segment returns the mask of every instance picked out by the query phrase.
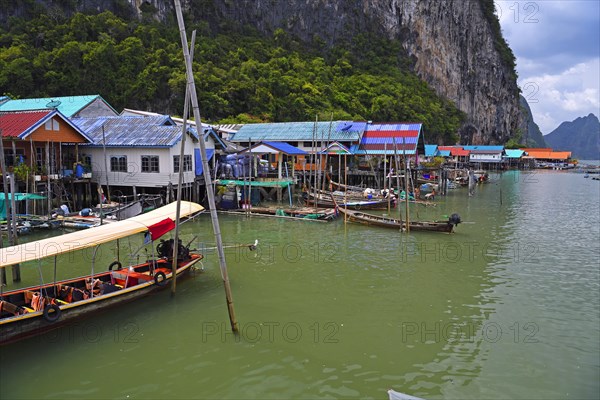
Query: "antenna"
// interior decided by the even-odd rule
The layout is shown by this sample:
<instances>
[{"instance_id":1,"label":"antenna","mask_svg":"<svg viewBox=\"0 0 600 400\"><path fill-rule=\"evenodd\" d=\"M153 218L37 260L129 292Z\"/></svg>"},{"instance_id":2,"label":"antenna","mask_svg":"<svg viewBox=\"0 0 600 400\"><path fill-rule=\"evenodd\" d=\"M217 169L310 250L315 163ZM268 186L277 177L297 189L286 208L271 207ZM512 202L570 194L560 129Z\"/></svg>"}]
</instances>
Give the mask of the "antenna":
<instances>
[{"instance_id":1,"label":"antenna","mask_svg":"<svg viewBox=\"0 0 600 400\"><path fill-rule=\"evenodd\" d=\"M46 108L51 108L56 109L61 103L61 101L57 100L51 100L50 102L46 104Z\"/></svg>"}]
</instances>

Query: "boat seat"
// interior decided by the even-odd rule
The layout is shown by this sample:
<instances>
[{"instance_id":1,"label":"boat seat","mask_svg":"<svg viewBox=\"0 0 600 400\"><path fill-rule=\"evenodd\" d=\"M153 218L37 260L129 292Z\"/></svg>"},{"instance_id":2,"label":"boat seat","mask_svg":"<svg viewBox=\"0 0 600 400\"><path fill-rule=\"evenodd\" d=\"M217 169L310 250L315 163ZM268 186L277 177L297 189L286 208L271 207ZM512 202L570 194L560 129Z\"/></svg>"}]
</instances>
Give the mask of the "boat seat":
<instances>
[{"instance_id":1,"label":"boat seat","mask_svg":"<svg viewBox=\"0 0 600 400\"><path fill-rule=\"evenodd\" d=\"M22 314L29 312L23 307L21 307L7 301L1 299L0 304L0 314L3 318L10 315L14 316Z\"/></svg>"},{"instance_id":2,"label":"boat seat","mask_svg":"<svg viewBox=\"0 0 600 400\"><path fill-rule=\"evenodd\" d=\"M121 286L122 288L126 288L134 286L145 282L151 281L155 278L146 274L138 272L126 270L120 270L118 271L112 271L111 276L111 283L116 286Z\"/></svg>"}]
</instances>

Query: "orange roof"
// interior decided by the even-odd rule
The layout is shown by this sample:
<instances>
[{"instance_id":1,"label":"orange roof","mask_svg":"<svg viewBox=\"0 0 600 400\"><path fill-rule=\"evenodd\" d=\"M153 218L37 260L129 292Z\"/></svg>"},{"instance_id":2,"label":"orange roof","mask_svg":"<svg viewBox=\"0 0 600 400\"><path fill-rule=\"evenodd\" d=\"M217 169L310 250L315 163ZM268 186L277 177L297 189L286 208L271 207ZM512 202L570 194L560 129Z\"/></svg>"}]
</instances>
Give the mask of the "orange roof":
<instances>
[{"instance_id":1,"label":"orange roof","mask_svg":"<svg viewBox=\"0 0 600 400\"><path fill-rule=\"evenodd\" d=\"M571 157L571 152L561 152L549 151L545 149L531 149L527 151L528 155L532 158L539 159L548 159L565 160Z\"/></svg>"}]
</instances>

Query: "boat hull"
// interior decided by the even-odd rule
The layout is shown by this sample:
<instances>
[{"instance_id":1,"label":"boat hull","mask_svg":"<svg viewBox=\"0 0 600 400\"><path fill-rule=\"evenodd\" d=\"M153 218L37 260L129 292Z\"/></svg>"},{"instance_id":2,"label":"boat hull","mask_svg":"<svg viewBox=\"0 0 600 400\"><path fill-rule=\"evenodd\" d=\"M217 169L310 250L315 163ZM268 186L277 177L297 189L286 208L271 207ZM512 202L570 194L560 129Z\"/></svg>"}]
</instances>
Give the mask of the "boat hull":
<instances>
[{"instance_id":1,"label":"boat hull","mask_svg":"<svg viewBox=\"0 0 600 400\"><path fill-rule=\"evenodd\" d=\"M407 231L406 222L401 220L373 215L354 211L355 210L344 210L343 208L339 208L339 212L346 215L349 221L366 225L376 226L404 231ZM452 233L454 229L454 225L446 221L434 221L430 222L422 221L410 221L408 226L409 226L410 231L435 232Z\"/></svg>"},{"instance_id":2,"label":"boat hull","mask_svg":"<svg viewBox=\"0 0 600 400\"><path fill-rule=\"evenodd\" d=\"M0 344L6 344L55 329L65 324L80 320L95 312L135 300L147 295L155 291L163 289L171 280L173 273L165 273L165 281L161 281L160 285L153 279L109 293L70 303L64 303L57 304L60 310L60 314L56 321L49 321L44 315L43 311L34 311L0 320ZM183 275L194 265L203 259L202 255L194 254L190 260L181 263L177 270L177 276ZM9 299L11 295L26 291L39 292L40 286L3 293L2 299ZM110 277L111 271L94 274L94 278L100 279ZM76 282L87 277L81 277L57 282L58 285ZM55 287L54 283L43 286L43 288ZM148 266L147 262L141 266Z\"/></svg>"}]
</instances>

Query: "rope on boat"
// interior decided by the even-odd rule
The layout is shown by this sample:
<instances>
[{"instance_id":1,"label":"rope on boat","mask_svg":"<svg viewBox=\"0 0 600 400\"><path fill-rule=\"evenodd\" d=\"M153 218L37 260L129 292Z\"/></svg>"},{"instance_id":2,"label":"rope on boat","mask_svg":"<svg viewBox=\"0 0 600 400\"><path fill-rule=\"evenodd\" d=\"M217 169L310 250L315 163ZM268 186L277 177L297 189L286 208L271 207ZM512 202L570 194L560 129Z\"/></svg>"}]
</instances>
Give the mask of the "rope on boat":
<instances>
[{"instance_id":1,"label":"rope on boat","mask_svg":"<svg viewBox=\"0 0 600 400\"><path fill-rule=\"evenodd\" d=\"M228 248L239 248L248 247L250 251L255 251L257 248L259 240L257 238L253 244L243 244L227 246L222 246L223 249ZM218 248L216 247L211 247L209 248L204 248L200 250L206 251L204 250L214 250ZM199 251L200 249L194 249L194 251Z\"/></svg>"}]
</instances>

